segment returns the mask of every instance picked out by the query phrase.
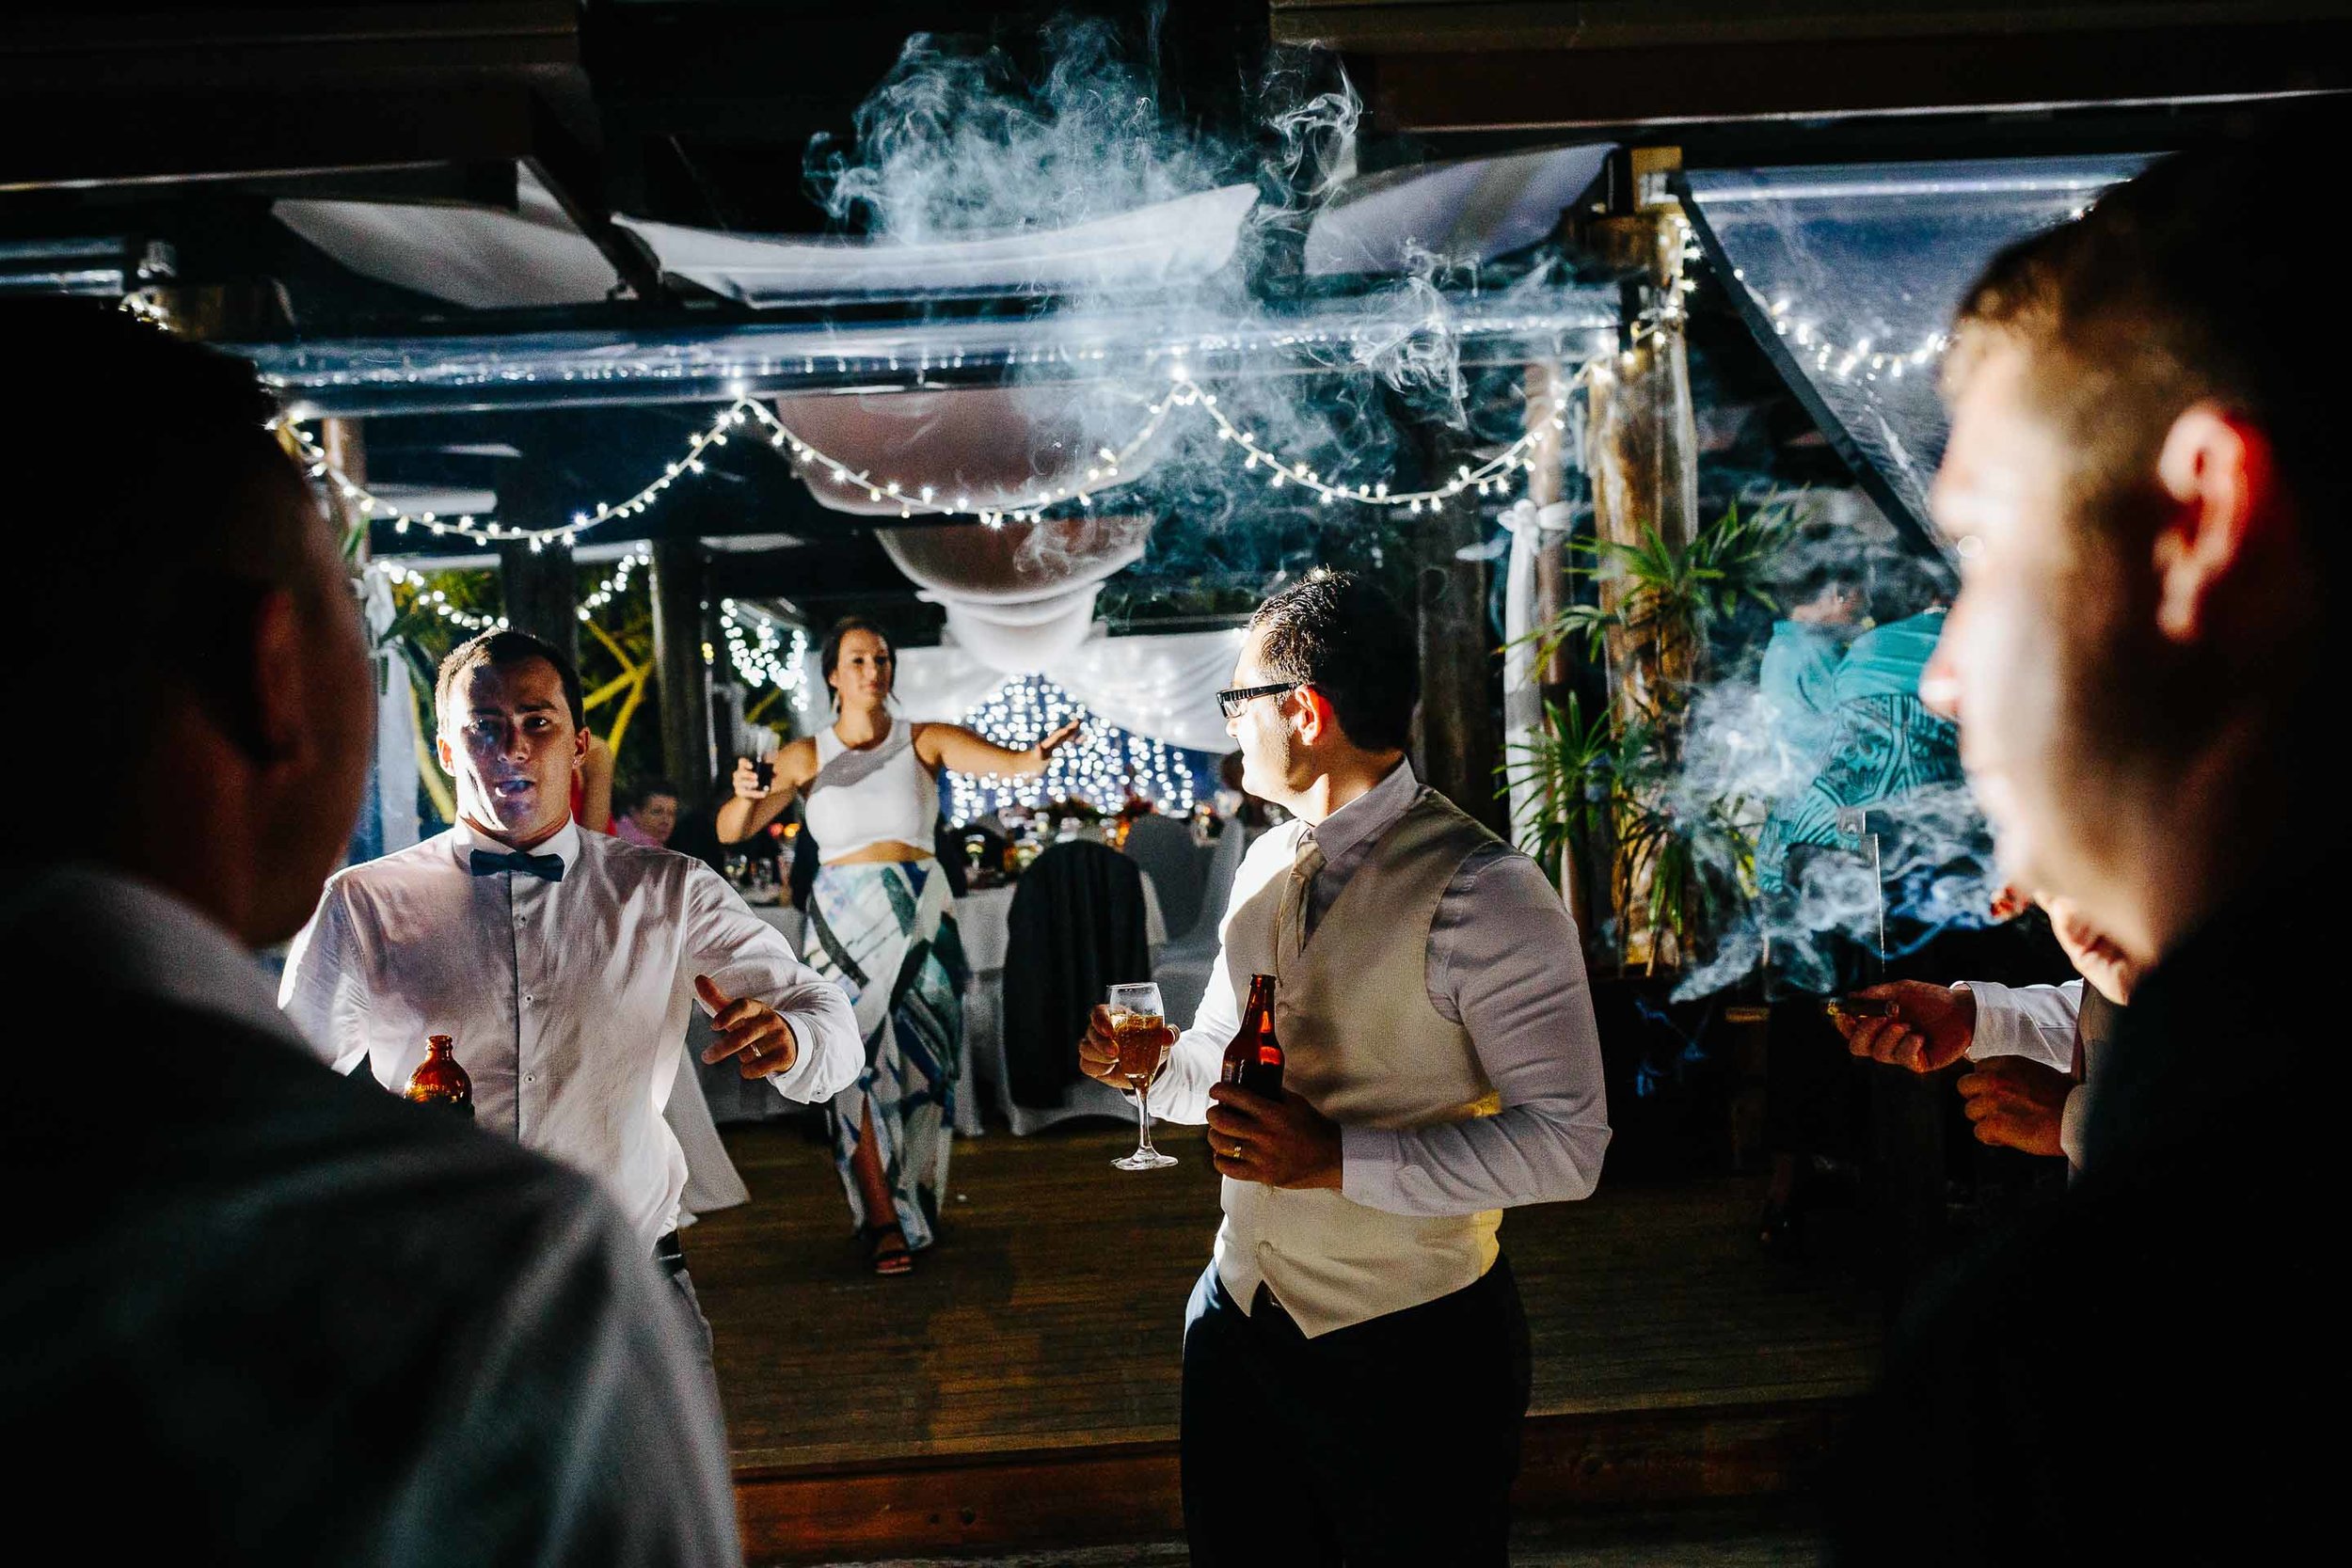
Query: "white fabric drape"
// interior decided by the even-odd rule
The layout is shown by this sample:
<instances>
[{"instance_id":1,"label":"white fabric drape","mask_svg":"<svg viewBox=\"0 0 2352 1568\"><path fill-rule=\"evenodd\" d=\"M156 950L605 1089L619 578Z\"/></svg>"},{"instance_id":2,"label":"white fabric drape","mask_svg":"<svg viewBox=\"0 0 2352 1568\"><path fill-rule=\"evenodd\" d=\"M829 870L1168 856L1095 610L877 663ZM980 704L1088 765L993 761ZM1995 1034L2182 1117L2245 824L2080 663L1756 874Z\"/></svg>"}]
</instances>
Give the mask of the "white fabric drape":
<instances>
[{"instance_id":1,"label":"white fabric drape","mask_svg":"<svg viewBox=\"0 0 2352 1568\"><path fill-rule=\"evenodd\" d=\"M1086 641L1034 672L1057 683L1103 720L1129 732L1170 745L1219 754L1233 749L1214 694L1230 683L1244 634L1241 629L1113 638L1098 627ZM896 688L899 711L911 721L958 721L1010 677L952 642L934 648L900 649ZM830 710L819 708L798 714L802 733L830 721ZM821 704L821 686L812 679L808 688Z\"/></svg>"},{"instance_id":2,"label":"white fabric drape","mask_svg":"<svg viewBox=\"0 0 2352 1568\"><path fill-rule=\"evenodd\" d=\"M1059 230L995 233L918 242L803 238L727 233L615 214L615 222L644 237L664 270L754 307L871 294L936 295L1173 285L1205 277L1226 264L1257 198L1255 185L1235 185L1195 194Z\"/></svg>"},{"instance_id":3,"label":"white fabric drape","mask_svg":"<svg viewBox=\"0 0 2352 1568\"><path fill-rule=\"evenodd\" d=\"M396 646L384 646L373 660L377 689L376 734L376 778L382 853L389 853L419 842L420 833L417 800L419 779L411 679L405 660ZM364 613L372 642L379 643L397 616L389 578L379 572L370 572L365 578Z\"/></svg>"},{"instance_id":4,"label":"white fabric drape","mask_svg":"<svg viewBox=\"0 0 2352 1568\"><path fill-rule=\"evenodd\" d=\"M1411 272L1422 259L1434 256L1454 263L1488 261L1543 242L1559 228L1563 214L1597 178L1615 144L1591 144L1488 157L1422 164L1352 179L1312 220L1303 248L1308 276Z\"/></svg>"},{"instance_id":5,"label":"white fabric drape","mask_svg":"<svg viewBox=\"0 0 2352 1568\"><path fill-rule=\"evenodd\" d=\"M1505 585L1504 617L1505 641L1503 694L1505 758L1513 770L1508 781L1513 842L1523 847L1531 843L1544 807L1542 793L1518 773L1542 732L1543 717L1534 647L1527 640L1534 630L1535 574L1539 550L1547 544L1546 533L1563 538L1570 528L1572 513L1567 502L1538 505L1523 498L1504 512L1500 519L1511 533Z\"/></svg>"},{"instance_id":6,"label":"white fabric drape","mask_svg":"<svg viewBox=\"0 0 2352 1568\"><path fill-rule=\"evenodd\" d=\"M366 277L475 309L548 307L601 302L620 280L598 247L580 231L551 194L523 166L517 166L516 211L469 205L286 199L272 203L271 215L341 263Z\"/></svg>"}]
</instances>

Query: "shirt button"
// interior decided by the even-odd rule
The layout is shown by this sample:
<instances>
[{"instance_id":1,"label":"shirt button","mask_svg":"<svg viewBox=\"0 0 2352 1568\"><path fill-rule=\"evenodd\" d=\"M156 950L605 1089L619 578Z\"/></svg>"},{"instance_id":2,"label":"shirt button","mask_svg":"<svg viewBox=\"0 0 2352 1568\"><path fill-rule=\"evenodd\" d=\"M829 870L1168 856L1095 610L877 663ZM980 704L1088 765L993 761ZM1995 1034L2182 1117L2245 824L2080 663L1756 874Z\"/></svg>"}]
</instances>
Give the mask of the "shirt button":
<instances>
[{"instance_id":1,"label":"shirt button","mask_svg":"<svg viewBox=\"0 0 2352 1568\"><path fill-rule=\"evenodd\" d=\"M522 1000L527 1004L535 1001L535 993L524 993Z\"/></svg>"},{"instance_id":2,"label":"shirt button","mask_svg":"<svg viewBox=\"0 0 2352 1568\"><path fill-rule=\"evenodd\" d=\"M526 1073L522 1081L527 1085L535 1085L536 1079L535 1073Z\"/></svg>"}]
</instances>

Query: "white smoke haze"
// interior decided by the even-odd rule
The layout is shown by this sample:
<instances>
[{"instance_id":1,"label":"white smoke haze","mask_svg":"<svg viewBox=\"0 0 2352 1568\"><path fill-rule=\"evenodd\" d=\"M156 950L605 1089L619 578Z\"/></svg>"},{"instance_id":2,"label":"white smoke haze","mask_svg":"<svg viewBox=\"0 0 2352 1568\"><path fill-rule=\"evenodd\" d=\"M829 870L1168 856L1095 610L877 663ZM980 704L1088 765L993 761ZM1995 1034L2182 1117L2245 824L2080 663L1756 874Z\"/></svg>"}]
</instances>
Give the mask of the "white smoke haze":
<instances>
[{"instance_id":1,"label":"white smoke haze","mask_svg":"<svg viewBox=\"0 0 2352 1568\"><path fill-rule=\"evenodd\" d=\"M1176 119L1163 90L1151 34L1134 47L1107 22L1065 19L1044 29L1041 68L1025 72L1003 48L946 36L916 36L856 116L853 143L810 150L810 182L834 221L880 240L915 242L1065 230L1243 182L1259 194L1231 264L1204 277L1148 277L1107 264L1089 281L1030 285L1062 354L1014 372L1036 428L1117 451L1135 436L1178 360L1145 366L1102 346L1102 322L1142 312L1157 341L1192 345L1189 360L1232 421L1335 483L1408 487L1430 431L1454 451L1509 440L1523 426L1518 369L1466 370L1459 302L1480 289L1482 305L1536 300L1560 273L1542 261L1500 291L1437 253L1413 253L1405 274L1315 298L1313 330L1301 333L1279 301L1258 298L1254 284L1292 277L1304 230L1355 174L1362 103L1346 80L1310 54L1273 55L1255 83L1256 122L1222 140ZM1409 524L1375 508L1328 505L1293 486L1274 490L1193 410L1178 410L1140 479L1106 484L1093 499L1098 511L1161 518L1152 545L1162 570L1289 572L1316 562L1318 530L1340 524L1371 561ZM1763 705L1754 655L1695 693L1668 801L1677 813L1735 830L1701 834L1706 877L1724 891L1746 884L1745 850L1773 800L1802 791L1819 763ZM1683 975L1677 995L1700 996L1747 978L1767 953L1826 986L1832 936L1867 948L1875 943L1881 906L1869 863L1857 854L1812 853L1786 898L1729 897L1705 958ZM1982 824L1963 789L1939 787L1872 804L1887 880L1910 889L1908 918L1890 913L1890 939L1949 920L1982 922L1994 887ZM1835 492L1796 499L1811 514L1772 575L1784 609L1799 585L1827 570L1859 572L1883 620L1926 610L1946 591L1936 564L1919 560L1859 495ZM1025 564L1049 572L1082 531L1039 528L1024 546ZM1221 374L1252 343L1245 370Z\"/></svg>"},{"instance_id":2,"label":"white smoke haze","mask_svg":"<svg viewBox=\"0 0 2352 1568\"><path fill-rule=\"evenodd\" d=\"M1154 17L1136 45L1102 19L1059 19L1041 30L1041 67L1025 72L1006 49L976 40L918 34L856 114L853 142L812 146L806 163L811 188L834 221L881 240L914 242L1065 230L1235 184L1254 184L1259 196L1230 264L1204 278L1137 277L1130 258L1073 285L1067 275L1018 291L1053 299L1046 324L1060 351L1051 363L1014 370L1040 428L1075 425L1090 448L1123 449L1180 362L1210 380L1223 412L1271 449L1303 460L1334 483L1394 482L1410 426L1468 430L1471 389L1461 370L1461 329L1443 258L1419 257L1410 275L1317 304L1317 332L1302 333L1251 293L1253 279L1285 275L1307 224L1354 171L1361 100L1327 60L1299 51L1270 55L1253 87L1256 123L1221 139L1171 114L1159 76ZM1155 511L1193 531L1253 528L1291 536L1321 508L1315 498L1283 494L1242 464L1196 410L1179 410L1147 476L1097 497L1108 508ZM1124 372L1100 344L1101 323L1144 311L1157 341L1194 345L1194 356ZM1212 377L1212 372L1236 350L1248 354L1246 372ZM1104 375L1072 374L1103 358Z\"/></svg>"},{"instance_id":3,"label":"white smoke haze","mask_svg":"<svg viewBox=\"0 0 2352 1568\"><path fill-rule=\"evenodd\" d=\"M1262 188L1291 194L1288 209L1311 212L1357 173L1356 138L1362 109L1360 99L1343 74L1338 87L1320 91L1295 106L1278 109L1268 117L1274 149L1265 163ZM1279 71L1269 78L1269 96L1281 96L1290 83L1287 74Z\"/></svg>"},{"instance_id":4,"label":"white smoke haze","mask_svg":"<svg viewBox=\"0 0 2352 1568\"><path fill-rule=\"evenodd\" d=\"M1004 49L926 34L910 37L897 63L855 113L855 146L844 150L821 142L809 150L808 172L813 192L833 219L879 238L914 243L1073 226L1229 183L1233 160L1167 123L1152 61L1129 62L1115 26L1098 19L1064 18L1045 25L1046 72L1032 82Z\"/></svg>"},{"instance_id":5,"label":"white smoke haze","mask_svg":"<svg viewBox=\"0 0 2352 1568\"><path fill-rule=\"evenodd\" d=\"M1938 782L1868 802L1867 827L1877 838L1877 862L1860 840L1849 850L1815 847L1793 857L1786 894L1737 897L1719 919L1703 958L1684 971L1674 991L1677 1000L1703 997L1747 980L1770 956L1777 972L1808 990L1828 992L1839 983L1833 954L1839 944L1878 952L1883 919L1886 959L1899 958L1943 929L1986 925L2002 884L1983 816L1963 784ZM1761 641L1734 667L1690 693L1677 768L1667 792L1670 808L1688 821L1714 813L1739 832L1700 838L1704 874L1724 889L1749 885L1738 860L1755 842L1773 803L1804 792L1823 764L1823 746L1769 701L1757 681ZM1903 548L1883 515L1856 492L1820 491L1761 499L1795 513L1788 547L1776 555L1766 574L1783 615L1804 589L1833 576L1866 584L1880 624L1926 610L1949 598L1938 566Z\"/></svg>"}]
</instances>

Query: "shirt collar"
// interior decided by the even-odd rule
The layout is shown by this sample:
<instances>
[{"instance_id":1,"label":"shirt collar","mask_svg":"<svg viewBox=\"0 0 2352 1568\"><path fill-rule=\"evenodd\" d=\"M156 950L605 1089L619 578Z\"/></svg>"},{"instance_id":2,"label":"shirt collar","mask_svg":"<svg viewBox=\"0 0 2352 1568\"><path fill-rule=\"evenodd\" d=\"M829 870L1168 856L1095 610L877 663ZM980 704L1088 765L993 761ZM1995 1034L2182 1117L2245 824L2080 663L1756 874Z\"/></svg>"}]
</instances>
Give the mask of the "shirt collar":
<instances>
[{"instance_id":1,"label":"shirt collar","mask_svg":"<svg viewBox=\"0 0 2352 1568\"><path fill-rule=\"evenodd\" d=\"M1401 759L1376 785L1331 814L1323 823L1307 829L1307 834L1321 847L1327 863L1343 858L1354 848L1377 837L1403 816L1418 795L1419 787L1408 760Z\"/></svg>"},{"instance_id":2,"label":"shirt collar","mask_svg":"<svg viewBox=\"0 0 2352 1568\"><path fill-rule=\"evenodd\" d=\"M68 866L43 875L8 905L8 924L21 920L43 936L94 960L111 983L132 993L229 1018L299 1048L310 1049L300 1030L278 1007L260 959L203 912L169 892L108 868Z\"/></svg>"},{"instance_id":3,"label":"shirt collar","mask_svg":"<svg viewBox=\"0 0 2352 1568\"><path fill-rule=\"evenodd\" d=\"M576 820L568 818L564 826L551 836L523 852L540 856L551 855L561 859L567 873L578 863L581 840L580 830ZM462 866L466 863L471 850L477 848L499 854L514 852L509 845L488 837L461 818L451 831L452 852Z\"/></svg>"}]
</instances>

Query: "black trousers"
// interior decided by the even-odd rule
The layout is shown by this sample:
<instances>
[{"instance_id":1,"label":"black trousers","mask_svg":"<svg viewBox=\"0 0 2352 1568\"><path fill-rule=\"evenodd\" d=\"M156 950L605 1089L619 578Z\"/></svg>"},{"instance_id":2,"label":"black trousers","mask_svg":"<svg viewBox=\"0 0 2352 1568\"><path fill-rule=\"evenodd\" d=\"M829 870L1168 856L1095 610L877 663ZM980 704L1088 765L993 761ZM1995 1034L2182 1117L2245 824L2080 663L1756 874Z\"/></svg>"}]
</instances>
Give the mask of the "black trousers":
<instances>
[{"instance_id":1,"label":"black trousers","mask_svg":"<svg viewBox=\"0 0 2352 1568\"><path fill-rule=\"evenodd\" d=\"M1194 1289L1187 1315L1181 1414L1182 1484L1187 1534L1195 1568L1336 1564L1363 1568L1507 1563L1508 1496L1519 1465L1520 1431L1532 1389L1527 1322L1507 1260L1500 1259L1479 1282L1446 1297L1309 1339L1264 1289L1246 1316L1209 1267Z\"/></svg>"}]
</instances>

